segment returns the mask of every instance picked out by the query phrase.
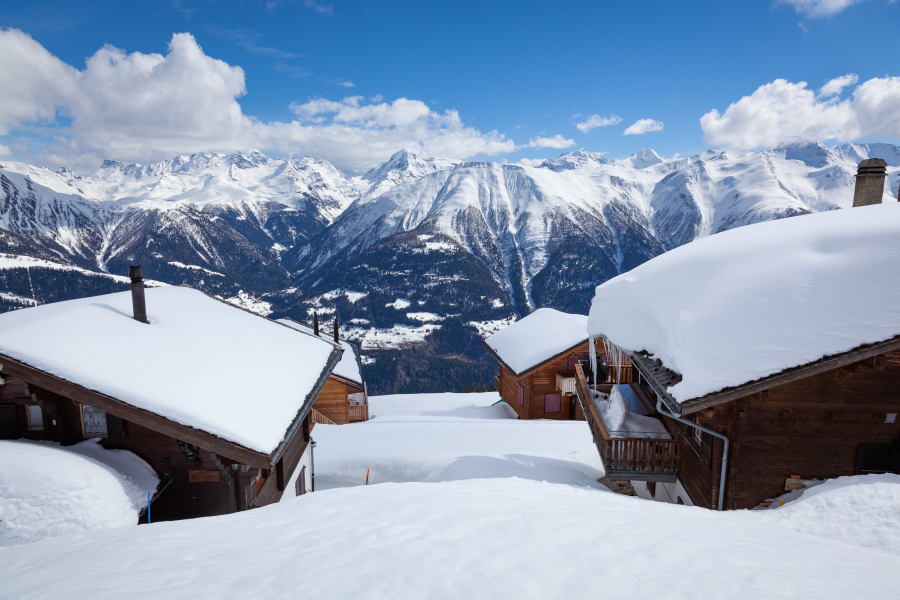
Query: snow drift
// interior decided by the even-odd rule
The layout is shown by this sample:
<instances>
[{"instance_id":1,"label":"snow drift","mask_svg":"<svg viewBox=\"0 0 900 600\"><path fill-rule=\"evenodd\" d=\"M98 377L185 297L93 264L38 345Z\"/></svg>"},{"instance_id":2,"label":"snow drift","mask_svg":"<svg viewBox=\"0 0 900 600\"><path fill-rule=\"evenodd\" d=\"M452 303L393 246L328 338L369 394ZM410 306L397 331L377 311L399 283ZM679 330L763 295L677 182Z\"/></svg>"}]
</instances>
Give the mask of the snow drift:
<instances>
[{"instance_id":1,"label":"snow drift","mask_svg":"<svg viewBox=\"0 0 900 600\"><path fill-rule=\"evenodd\" d=\"M873 547L851 526L833 537L820 537L799 509L805 500L793 502L794 510L719 512L655 502L589 489L517 479L493 479L429 483L387 484L311 493L289 501L240 514L70 536L0 551L0 579L9 598L112 598L126 594L146 599L182 597L240 599L263 592L266 597L355 598L633 598L751 599L768 598L896 598L900 557ZM834 492L861 512L869 511L882 501L846 486Z\"/></svg>"},{"instance_id":2,"label":"snow drift","mask_svg":"<svg viewBox=\"0 0 900 600\"><path fill-rule=\"evenodd\" d=\"M129 451L103 449L97 438L64 448L52 443L16 441L0 441L0 546L21 544L51 537L100 529L136 525L141 511L147 506L147 494L155 492L159 482L158 476L148 464Z\"/></svg>"}]
</instances>

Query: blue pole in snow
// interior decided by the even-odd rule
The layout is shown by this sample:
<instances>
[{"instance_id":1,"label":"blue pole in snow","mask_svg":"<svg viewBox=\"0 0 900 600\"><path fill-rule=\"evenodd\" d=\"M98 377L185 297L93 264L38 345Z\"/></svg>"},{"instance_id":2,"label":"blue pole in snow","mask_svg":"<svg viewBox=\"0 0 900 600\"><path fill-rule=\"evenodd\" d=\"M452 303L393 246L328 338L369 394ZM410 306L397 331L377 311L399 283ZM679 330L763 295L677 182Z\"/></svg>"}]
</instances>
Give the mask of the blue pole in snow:
<instances>
[{"instance_id":1,"label":"blue pole in snow","mask_svg":"<svg viewBox=\"0 0 900 600\"><path fill-rule=\"evenodd\" d=\"M151 510L150 506L151 494L152 493L148 492L148 508L147 506L148 514L148 524L152 523L151 522Z\"/></svg>"}]
</instances>

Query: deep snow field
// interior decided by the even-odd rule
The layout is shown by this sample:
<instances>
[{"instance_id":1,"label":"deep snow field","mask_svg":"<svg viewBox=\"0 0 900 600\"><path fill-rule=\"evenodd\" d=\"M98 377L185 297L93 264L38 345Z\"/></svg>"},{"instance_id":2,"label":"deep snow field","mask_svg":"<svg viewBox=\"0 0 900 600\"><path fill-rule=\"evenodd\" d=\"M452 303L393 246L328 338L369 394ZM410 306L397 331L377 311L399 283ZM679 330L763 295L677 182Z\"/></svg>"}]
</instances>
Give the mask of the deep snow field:
<instances>
[{"instance_id":1,"label":"deep snow field","mask_svg":"<svg viewBox=\"0 0 900 600\"><path fill-rule=\"evenodd\" d=\"M768 510L717 512L613 494L595 482L603 472L585 423L513 420L495 393L370 397L372 420L363 424L314 427L316 492L253 511L226 516L92 531L0 549L0 598L241 598L749 598L896 598L900 576L900 475L841 478L789 496L789 503ZM364 486L366 468L371 472L370 485Z\"/></svg>"}]
</instances>

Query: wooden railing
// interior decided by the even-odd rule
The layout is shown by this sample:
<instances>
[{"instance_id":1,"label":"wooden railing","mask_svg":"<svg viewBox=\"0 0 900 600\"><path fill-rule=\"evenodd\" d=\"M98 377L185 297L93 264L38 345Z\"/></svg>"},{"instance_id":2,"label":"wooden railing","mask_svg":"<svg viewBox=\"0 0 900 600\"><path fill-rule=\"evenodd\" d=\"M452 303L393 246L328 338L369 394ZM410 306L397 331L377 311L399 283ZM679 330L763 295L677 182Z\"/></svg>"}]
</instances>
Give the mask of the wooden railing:
<instances>
[{"instance_id":1,"label":"wooden railing","mask_svg":"<svg viewBox=\"0 0 900 600\"><path fill-rule=\"evenodd\" d=\"M660 434L648 432L647 437L637 437L641 434L630 433L628 437L613 436L607 428L594 403L580 364L576 368L577 387L576 392L605 468L607 477L614 479L672 482L676 480L678 463L676 434L669 434L671 439L655 439Z\"/></svg>"},{"instance_id":2,"label":"wooden railing","mask_svg":"<svg viewBox=\"0 0 900 600\"><path fill-rule=\"evenodd\" d=\"M324 424L329 424L334 425L336 423L319 412L312 408L309 411L311 424L319 423Z\"/></svg>"},{"instance_id":3,"label":"wooden railing","mask_svg":"<svg viewBox=\"0 0 900 600\"><path fill-rule=\"evenodd\" d=\"M352 422L362 422L368 420L368 405L349 405L349 420L352 424Z\"/></svg>"},{"instance_id":4,"label":"wooden railing","mask_svg":"<svg viewBox=\"0 0 900 600\"><path fill-rule=\"evenodd\" d=\"M556 388L563 394L571 394L576 392L577 380L575 376L568 375L571 371L564 373L558 372L556 376Z\"/></svg>"}]
</instances>

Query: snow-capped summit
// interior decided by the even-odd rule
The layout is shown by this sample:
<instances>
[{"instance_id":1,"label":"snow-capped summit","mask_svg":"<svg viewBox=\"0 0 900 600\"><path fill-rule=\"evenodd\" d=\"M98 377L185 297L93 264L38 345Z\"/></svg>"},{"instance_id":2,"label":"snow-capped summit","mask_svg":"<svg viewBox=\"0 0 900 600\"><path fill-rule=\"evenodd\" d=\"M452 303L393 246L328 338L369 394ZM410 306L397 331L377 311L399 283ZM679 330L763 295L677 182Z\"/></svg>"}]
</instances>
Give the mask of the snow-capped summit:
<instances>
[{"instance_id":1,"label":"snow-capped summit","mask_svg":"<svg viewBox=\"0 0 900 600\"><path fill-rule=\"evenodd\" d=\"M623 161L626 162L636 169L643 169L661 163L664 159L651 149L642 149Z\"/></svg>"},{"instance_id":2,"label":"snow-capped summit","mask_svg":"<svg viewBox=\"0 0 900 600\"><path fill-rule=\"evenodd\" d=\"M559 171L579 169L590 163L605 164L610 162L603 157L603 153L588 152L583 149L565 153L554 159L549 159L540 164L540 167L549 169L553 171Z\"/></svg>"},{"instance_id":3,"label":"snow-capped summit","mask_svg":"<svg viewBox=\"0 0 900 600\"><path fill-rule=\"evenodd\" d=\"M423 159L411 151L405 149L397 152L386 162L379 167L372 169L364 174L361 179L369 183L369 187L366 193L367 197L374 198L386 192L393 187L400 184L417 180L433 172L452 168L461 161L452 159L436 158Z\"/></svg>"}]
</instances>

